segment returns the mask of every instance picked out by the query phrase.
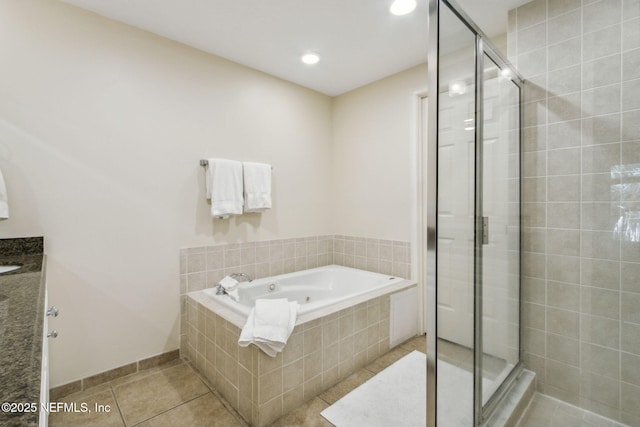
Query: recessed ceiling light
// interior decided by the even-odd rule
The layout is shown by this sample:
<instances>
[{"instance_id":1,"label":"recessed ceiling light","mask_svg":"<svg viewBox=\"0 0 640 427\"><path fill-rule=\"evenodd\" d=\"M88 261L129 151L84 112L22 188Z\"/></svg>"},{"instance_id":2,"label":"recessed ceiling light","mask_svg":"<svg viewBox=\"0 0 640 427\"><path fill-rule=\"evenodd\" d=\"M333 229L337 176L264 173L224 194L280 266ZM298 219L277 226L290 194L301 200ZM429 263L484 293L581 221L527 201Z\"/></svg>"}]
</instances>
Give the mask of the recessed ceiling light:
<instances>
[{"instance_id":1,"label":"recessed ceiling light","mask_svg":"<svg viewBox=\"0 0 640 427\"><path fill-rule=\"evenodd\" d=\"M393 15L400 16L408 14L414 11L417 5L416 0L395 0L390 7L389 10Z\"/></svg>"},{"instance_id":2,"label":"recessed ceiling light","mask_svg":"<svg viewBox=\"0 0 640 427\"><path fill-rule=\"evenodd\" d=\"M320 58L317 54L312 53L308 53L308 54L303 55L301 59L303 63L307 64L308 65L312 65L318 63Z\"/></svg>"}]
</instances>

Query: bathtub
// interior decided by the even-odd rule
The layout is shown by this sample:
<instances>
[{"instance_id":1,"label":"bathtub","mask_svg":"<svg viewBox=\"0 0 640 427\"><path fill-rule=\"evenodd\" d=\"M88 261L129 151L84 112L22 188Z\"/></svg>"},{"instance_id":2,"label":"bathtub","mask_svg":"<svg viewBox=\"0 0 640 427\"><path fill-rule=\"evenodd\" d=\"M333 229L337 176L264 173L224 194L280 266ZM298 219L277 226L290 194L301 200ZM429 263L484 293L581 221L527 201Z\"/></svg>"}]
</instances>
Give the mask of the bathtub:
<instances>
[{"instance_id":1,"label":"bathtub","mask_svg":"<svg viewBox=\"0 0 640 427\"><path fill-rule=\"evenodd\" d=\"M300 305L296 326L331 314L374 298L413 286L415 282L402 278L336 265L329 265L321 267L240 283L238 287L239 298L236 302L228 295L216 295L216 288L211 288L191 293L188 295L235 325L242 328L256 299L265 299L286 298L291 301L297 301Z\"/></svg>"},{"instance_id":2,"label":"bathtub","mask_svg":"<svg viewBox=\"0 0 640 427\"><path fill-rule=\"evenodd\" d=\"M391 302L397 292L413 292L417 282L396 277L334 265L321 267L256 280L239 284L239 301L234 301L227 295L216 295L216 289L207 289L188 293L184 307L187 334L181 335L181 356L187 359L220 393L231 406L251 425L257 427L268 426L276 419L326 390L390 350ZM273 359L254 346L238 347L239 336L256 299L260 298L285 298L298 301L301 305L294 330L283 351Z\"/></svg>"}]
</instances>

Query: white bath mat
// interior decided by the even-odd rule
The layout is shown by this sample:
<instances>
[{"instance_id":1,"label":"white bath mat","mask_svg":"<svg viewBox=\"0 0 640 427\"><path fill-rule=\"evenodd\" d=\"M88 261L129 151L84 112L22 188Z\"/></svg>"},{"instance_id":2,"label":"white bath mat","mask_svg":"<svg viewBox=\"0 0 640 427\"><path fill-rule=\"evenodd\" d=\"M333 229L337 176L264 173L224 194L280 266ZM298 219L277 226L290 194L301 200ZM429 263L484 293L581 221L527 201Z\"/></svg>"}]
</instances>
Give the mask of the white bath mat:
<instances>
[{"instance_id":1,"label":"white bath mat","mask_svg":"<svg viewBox=\"0 0 640 427\"><path fill-rule=\"evenodd\" d=\"M426 354L414 350L321 412L323 417L338 427L413 427L426 425ZM438 424L447 427L460 427L472 425L473 376L470 372L442 361L438 361L439 382L438 387Z\"/></svg>"},{"instance_id":2,"label":"white bath mat","mask_svg":"<svg viewBox=\"0 0 640 427\"><path fill-rule=\"evenodd\" d=\"M382 371L320 413L322 416L337 427L390 427L413 427L426 425L426 354L417 351L413 351Z\"/></svg>"}]
</instances>

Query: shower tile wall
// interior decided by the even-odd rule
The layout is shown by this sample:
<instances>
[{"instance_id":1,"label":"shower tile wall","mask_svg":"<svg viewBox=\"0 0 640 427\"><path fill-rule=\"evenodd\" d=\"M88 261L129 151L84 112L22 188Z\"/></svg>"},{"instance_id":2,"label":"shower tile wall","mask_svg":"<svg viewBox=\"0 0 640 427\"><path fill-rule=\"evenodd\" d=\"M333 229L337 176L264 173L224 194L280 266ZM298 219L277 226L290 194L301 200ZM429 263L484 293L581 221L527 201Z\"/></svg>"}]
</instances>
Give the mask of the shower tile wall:
<instances>
[{"instance_id":1,"label":"shower tile wall","mask_svg":"<svg viewBox=\"0 0 640 427\"><path fill-rule=\"evenodd\" d=\"M539 391L633 426L640 425L640 223L640 0L537 0L509 12L508 56L527 80L525 88L523 156L523 250L524 344L526 365L537 373Z\"/></svg>"}]
</instances>

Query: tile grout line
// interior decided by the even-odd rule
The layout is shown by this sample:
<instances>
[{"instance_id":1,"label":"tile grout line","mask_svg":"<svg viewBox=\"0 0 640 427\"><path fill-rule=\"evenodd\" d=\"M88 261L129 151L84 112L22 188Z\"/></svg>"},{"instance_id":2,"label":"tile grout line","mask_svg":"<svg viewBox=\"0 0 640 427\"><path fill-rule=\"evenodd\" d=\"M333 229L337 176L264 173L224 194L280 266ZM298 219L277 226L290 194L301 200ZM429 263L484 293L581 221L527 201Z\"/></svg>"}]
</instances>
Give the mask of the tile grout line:
<instances>
[{"instance_id":1,"label":"tile grout line","mask_svg":"<svg viewBox=\"0 0 640 427\"><path fill-rule=\"evenodd\" d=\"M119 402L112 385L109 382L109 388L111 392L111 394L116 404L122 423L122 425L126 427L126 423L124 417L123 412L120 406Z\"/></svg>"},{"instance_id":2,"label":"tile grout line","mask_svg":"<svg viewBox=\"0 0 640 427\"><path fill-rule=\"evenodd\" d=\"M207 394L212 393L209 391L193 398L185 401L175 406L168 409L162 411L146 419L142 420L141 421L126 427L133 427L138 426L159 416L166 413L176 409L188 403L207 395Z\"/></svg>"}]
</instances>

